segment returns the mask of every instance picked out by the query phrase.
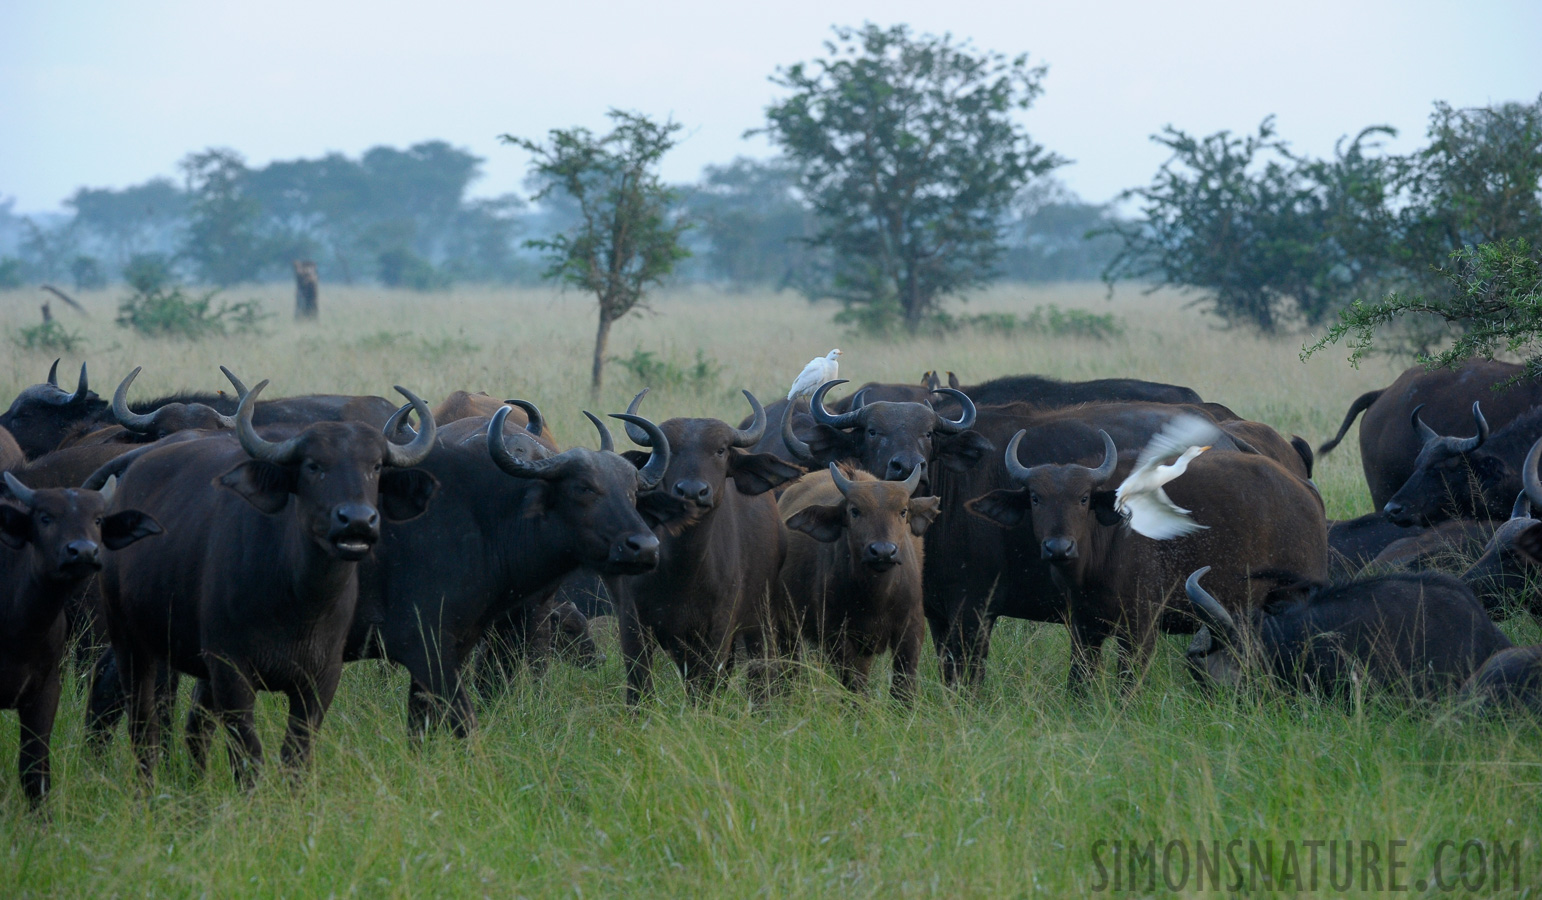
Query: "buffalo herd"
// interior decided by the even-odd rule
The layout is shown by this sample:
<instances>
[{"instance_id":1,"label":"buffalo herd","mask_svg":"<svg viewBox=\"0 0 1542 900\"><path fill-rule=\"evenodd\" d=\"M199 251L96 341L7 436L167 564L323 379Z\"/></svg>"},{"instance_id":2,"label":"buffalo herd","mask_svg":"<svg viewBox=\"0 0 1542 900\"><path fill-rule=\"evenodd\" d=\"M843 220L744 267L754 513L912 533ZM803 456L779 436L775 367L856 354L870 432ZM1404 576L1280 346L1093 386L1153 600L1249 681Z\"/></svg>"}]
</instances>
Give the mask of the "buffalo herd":
<instances>
[{"instance_id":1,"label":"buffalo herd","mask_svg":"<svg viewBox=\"0 0 1542 900\"><path fill-rule=\"evenodd\" d=\"M290 712L279 755L292 771L304 766L347 661L382 657L410 674L405 707L410 735L441 727L461 736L476 728L473 694L493 692L510 671L560 658L591 667L603 662L587 617L616 615L628 705L647 702L657 649L671 660L691 697L711 696L738 668L748 673L755 702L772 702L798 659L817 652L851 691L865 691L877 657L891 655L890 696L912 701L928 632L944 683L964 689L984 678L995 623L1001 616L1065 625L1071 637L1068 689L1078 696L1098 673L1103 642L1114 637L1120 684L1135 686L1163 633L1192 635L1186 665L1206 689L1253 680L1332 695L1353 684L1413 697L1461 696L1478 708L1542 709L1542 648L1514 648L1493 621L1519 610L1542 615L1531 571L1542 563L1542 384L1508 363L1473 361L1456 370L1410 369L1389 387L1357 398L1336 437L1318 450L1183 387L1125 378L1072 383L1024 374L967 386L929 372L919 384L868 384L835 401L836 382L765 408L746 390L750 414L737 424L710 418L647 419L641 392L617 419L636 450L619 451L606 420L589 413L599 446L562 449L535 403L457 390L434 407L403 387L403 407L377 396L318 395L271 398L223 368L231 389L130 402L136 367L106 402L91 390L84 364L73 391L59 384L56 366L0 417L0 703L20 714L20 781L34 804L49 790L48 750L68 647L90 683L87 738L100 746L123 718L144 779L153 778L180 678L194 679L184 741L199 769L220 730L236 781L250 786L264 757L252 717L257 691L284 694ZM1359 447L1376 514L1330 523L1311 471L1363 413ZM1155 533L1131 512L1148 482L1179 528ZM1152 456L1180 423L1197 437L1171 467Z\"/></svg>"}]
</instances>

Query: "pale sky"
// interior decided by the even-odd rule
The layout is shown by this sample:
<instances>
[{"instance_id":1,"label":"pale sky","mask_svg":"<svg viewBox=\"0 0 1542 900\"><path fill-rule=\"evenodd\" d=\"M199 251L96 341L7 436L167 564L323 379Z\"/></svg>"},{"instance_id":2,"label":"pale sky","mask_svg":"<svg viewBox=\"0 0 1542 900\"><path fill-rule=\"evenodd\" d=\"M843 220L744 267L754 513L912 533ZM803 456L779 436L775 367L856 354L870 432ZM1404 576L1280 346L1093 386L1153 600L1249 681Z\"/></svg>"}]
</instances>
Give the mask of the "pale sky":
<instances>
[{"instance_id":1,"label":"pale sky","mask_svg":"<svg viewBox=\"0 0 1542 900\"><path fill-rule=\"evenodd\" d=\"M630 108L685 124L687 138L665 161L666 178L695 181L705 164L772 153L764 140L742 138L779 92L767 79L777 66L818 57L832 24L907 24L1049 65L1044 96L1022 118L1034 139L1076 162L1058 173L1069 186L1093 202L1148 181L1166 155L1147 138L1168 122L1195 133L1250 130L1271 112L1298 150L1326 155L1337 137L1377 122L1400 128L1400 150L1419 143L1435 99L1461 106L1535 99L1542 90L1542 0L1475 2L1123 2L1084 3L978 2L589 2L290 2L0 0L0 198L15 197L19 212L51 211L78 186L120 187L176 172L175 162L190 151L216 145L238 149L252 164L441 138L487 159L478 196L520 191L526 158L495 140L503 132L536 137L557 126L604 127L608 107Z\"/></svg>"}]
</instances>

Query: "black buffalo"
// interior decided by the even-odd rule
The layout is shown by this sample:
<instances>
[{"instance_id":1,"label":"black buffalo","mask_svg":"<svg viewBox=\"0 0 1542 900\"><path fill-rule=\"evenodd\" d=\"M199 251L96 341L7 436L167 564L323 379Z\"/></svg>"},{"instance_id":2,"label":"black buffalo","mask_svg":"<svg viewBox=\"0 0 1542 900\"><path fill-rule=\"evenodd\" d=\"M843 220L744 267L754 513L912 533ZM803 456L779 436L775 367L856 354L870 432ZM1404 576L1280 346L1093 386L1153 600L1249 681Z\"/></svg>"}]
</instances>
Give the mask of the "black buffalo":
<instances>
[{"instance_id":1,"label":"black buffalo","mask_svg":"<svg viewBox=\"0 0 1542 900\"><path fill-rule=\"evenodd\" d=\"M1470 407L1477 434L1462 438L1441 435L1421 420L1422 407L1415 407L1409 418L1422 441L1412 473L1382 507L1389 519L1403 525L1436 523L1451 518L1486 519L1505 517L1522 485L1522 462L1529 448L1542 434L1542 406L1517 417L1493 434L1479 401Z\"/></svg>"}]
</instances>

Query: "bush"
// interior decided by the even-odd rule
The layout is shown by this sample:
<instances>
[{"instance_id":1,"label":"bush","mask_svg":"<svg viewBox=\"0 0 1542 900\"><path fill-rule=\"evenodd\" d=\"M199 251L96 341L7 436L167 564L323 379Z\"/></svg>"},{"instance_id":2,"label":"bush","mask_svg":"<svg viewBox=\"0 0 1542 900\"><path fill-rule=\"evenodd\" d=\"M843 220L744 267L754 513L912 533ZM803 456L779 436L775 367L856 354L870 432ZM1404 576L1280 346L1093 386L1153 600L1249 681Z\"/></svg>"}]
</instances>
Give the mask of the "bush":
<instances>
[{"instance_id":1,"label":"bush","mask_svg":"<svg viewBox=\"0 0 1542 900\"><path fill-rule=\"evenodd\" d=\"M190 297L179 287L160 287L149 290L138 290L120 303L116 323L146 336L195 340L214 335L257 333L262 320L270 317L256 300L214 304L219 291L211 291L199 297Z\"/></svg>"},{"instance_id":2,"label":"bush","mask_svg":"<svg viewBox=\"0 0 1542 900\"><path fill-rule=\"evenodd\" d=\"M700 392L712 389L717 385L721 372L721 366L714 360L707 358L702 350L697 349L694 363L681 364L661 358L651 351L646 351L639 348L629 357L611 357L612 361L633 375L637 382L644 386L660 389L669 388L677 389L683 388Z\"/></svg>"},{"instance_id":3,"label":"bush","mask_svg":"<svg viewBox=\"0 0 1542 900\"><path fill-rule=\"evenodd\" d=\"M69 269L72 280L77 290L91 290L103 288L106 284L106 274L100 261L95 257L87 255L79 255L70 264Z\"/></svg>"},{"instance_id":4,"label":"bush","mask_svg":"<svg viewBox=\"0 0 1542 900\"><path fill-rule=\"evenodd\" d=\"M162 254L150 253L133 255L122 271L122 275L131 288L137 292L146 294L160 291L172 282L173 274L169 258Z\"/></svg>"},{"instance_id":5,"label":"bush","mask_svg":"<svg viewBox=\"0 0 1542 900\"><path fill-rule=\"evenodd\" d=\"M20 288L24 284L22 260L12 257L0 258L0 290L11 290Z\"/></svg>"},{"instance_id":6,"label":"bush","mask_svg":"<svg viewBox=\"0 0 1542 900\"><path fill-rule=\"evenodd\" d=\"M403 287L420 291L441 290L450 287L450 278L431 263L407 249L400 248L382 252L378 258L378 276L382 284L391 287Z\"/></svg>"},{"instance_id":7,"label":"bush","mask_svg":"<svg viewBox=\"0 0 1542 900\"><path fill-rule=\"evenodd\" d=\"M941 312L932 319L933 330L943 333L951 333L967 329L1010 335L1017 334L1038 334L1047 336L1107 340L1123 334L1126 328L1113 313L1099 314L1077 309L1062 309L1053 304L1037 307L1025 317L1010 313L987 313L965 316L954 316Z\"/></svg>"},{"instance_id":8,"label":"bush","mask_svg":"<svg viewBox=\"0 0 1542 900\"><path fill-rule=\"evenodd\" d=\"M49 320L38 325L21 328L14 333L12 340L17 346L27 350L39 350L71 354L86 343L86 339L78 333L69 331L56 320Z\"/></svg>"}]
</instances>

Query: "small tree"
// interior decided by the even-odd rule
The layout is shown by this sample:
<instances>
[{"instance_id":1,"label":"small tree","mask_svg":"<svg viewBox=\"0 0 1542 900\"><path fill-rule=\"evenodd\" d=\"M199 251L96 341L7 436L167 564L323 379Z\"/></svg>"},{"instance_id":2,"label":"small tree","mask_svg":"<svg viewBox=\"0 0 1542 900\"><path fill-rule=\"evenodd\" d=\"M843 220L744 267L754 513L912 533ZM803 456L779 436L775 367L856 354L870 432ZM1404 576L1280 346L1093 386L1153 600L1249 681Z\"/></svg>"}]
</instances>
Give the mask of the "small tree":
<instances>
[{"instance_id":1,"label":"small tree","mask_svg":"<svg viewBox=\"0 0 1542 900\"><path fill-rule=\"evenodd\" d=\"M832 271L821 293L846 302L854 319L879 328L899 319L913 331L946 294L974 286L989 278L1000 250L1000 228L1015 196L1028 179L1047 172L1064 162L1032 141L1012 116L1039 96L1045 68L1029 66L1025 54L1011 58L955 43L950 36L915 36L903 25L885 29L869 23L860 29L836 28L834 41L825 43L829 58L778 70L772 81L793 93L767 109L767 133L800 168L800 187L820 219L820 229L812 241L829 252Z\"/></svg>"},{"instance_id":2,"label":"small tree","mask_svg":"<svg viewBox=\"0 0 1542 900\"><path fill-rule=\"evenodd\" d=\"M639 113L611 110L609 116L615 124L611 133L600 138L584 128L551 130L548 144L505 134L500 139L532 153L532 175L541 186L534 199L539 200L559 191L578 205L578 221L565 233L524 243L544 251L550 264L544 275L593 293L598 301L598 321L591 376L591 394L599 395L612 323L644 306L646 289L660 284L689 253L679 239L688 226L670 213L677 194L661 181L656 169L661 157L675 145L680 126L672 122L656 123Z\"/></svg>"},{"instance_id":3,"label":"small tree","mask_svg":"<svg viewBox=\"0 0 1542 900\"><path fill-rule=\"evenodd\" d=\"M260 203L248 195L245 183L249 174L242 157L233 150L212 149L188 155L179 165L185 174L187 193L190 199L186 232L182 255L192 262L197 274L205 282L223 286L256 280L266 261L264 242L258 231L262 210Z\"/></svg>"}]
</instances>

